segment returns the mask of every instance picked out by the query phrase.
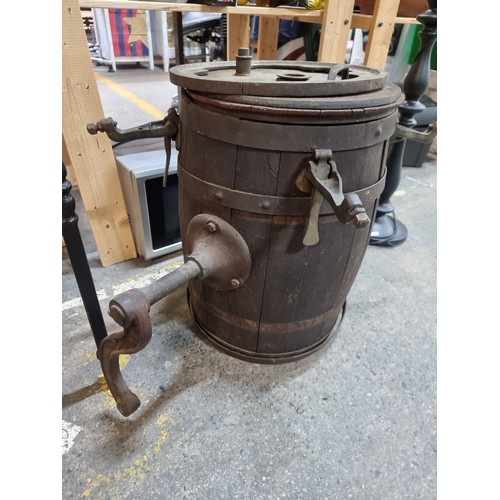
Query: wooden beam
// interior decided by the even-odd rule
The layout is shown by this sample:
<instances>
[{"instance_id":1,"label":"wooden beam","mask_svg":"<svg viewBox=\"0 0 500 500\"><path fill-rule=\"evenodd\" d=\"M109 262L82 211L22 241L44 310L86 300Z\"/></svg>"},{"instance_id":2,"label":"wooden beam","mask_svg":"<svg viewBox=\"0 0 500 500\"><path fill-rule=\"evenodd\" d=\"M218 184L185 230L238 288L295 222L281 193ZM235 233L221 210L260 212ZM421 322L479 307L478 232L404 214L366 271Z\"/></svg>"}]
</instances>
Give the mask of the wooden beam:
<instances>
[{"instance_id":1,"label":"wooden beam","mask_svg":"<svg viewBox=\"0 0 500 500\"><path fill-rule=\"evenodd\" d=\"M306 22L321 23L322 14L322 10L310 10L300 7L278 7L274 8L266 7L260 7L252 5L228 7L211 6L202 4L181 3L157 1L127 0L80 0L79 5L86 8L119 8L189 12L206 12L244 15L276 17L283 19Z\"/></svg>"},{"instance_id":2,"label":"wooden beam","mask_svg":"<svg viewBox=\"0 0 500 500\"><path fill-rule=\"evenodd\" d=\"M385 69L385 66L398 11L400 0L376 0L370 26L367 44L365 54L364 64L369 67L381 70Z\"/></svg>"},{"instance_id":3,"label":"wooden beam","mask_svg":"<svg viewBox=\"0 0 500 500\"><path fill-rule=\"evenodd\" d=\"M351 28L356 29L361 29L369 31L371 25L372 19L371 15L353 13L352 19ZM416 18L402 17L396 17L395 24L420 24Z\"/></svg>"},{"instance_id":4,"label":"wooden beam","mask_svg":"<svg viewBox=\"0 0 500 500\"><path fill-rule=\"evenodd\" d=\"M244 47L248 48L250 45L250 15L243 15L229 14L227 17L227 60L234 61L240 47Z\"/></svg>"},{"instance_id":5,"label":"wooden beam","mask_svg":"<svg viewBox=\"0 0 500 500\"><path fill-rule=\"evenodd\" d=\"M104 116L81 16L78 0L62 0L62 121L63 141L66 147L65 155L69 157L99 254L103 266L108 266L137 256L134 242L121 188L111 143L106 134L91 135L87 132L86 125L101 120Z\"/></svg>"},{"instance_id":6,"label":"wooden beam","mask_svg":"<svg viewBox=\"0 0 500 500\"><path fill-rule=\"evenodd\" d=\"M318 56L318 62L344 63L346 57L347 45L350 33L352 19L355 0L328 0L325 4L321 26L321 35Z\"/></svg>"},{"instance_id":7,"label":"wooden beam","mask_svg":"<svg viewBox=\"0 0 500 500\"><path fill-rule=\"evenodd\" d=\"M279 27L279 18L261 17L259 20L259 31L257 47L257 60L275 60L276 58L278 41Z\"/></svg>"}]
</instances>

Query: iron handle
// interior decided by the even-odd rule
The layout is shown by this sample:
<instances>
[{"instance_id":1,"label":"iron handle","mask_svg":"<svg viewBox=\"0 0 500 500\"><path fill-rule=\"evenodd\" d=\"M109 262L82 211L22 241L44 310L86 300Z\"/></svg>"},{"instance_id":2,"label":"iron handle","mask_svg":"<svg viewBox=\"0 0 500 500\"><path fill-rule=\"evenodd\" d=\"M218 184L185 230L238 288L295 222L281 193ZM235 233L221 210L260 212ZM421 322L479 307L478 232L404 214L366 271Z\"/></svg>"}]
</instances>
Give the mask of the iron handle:
<instances>
[{"instance_id":1,"label":"iron handle","mask_svg":"<svg viewBox=\"0 0 500 500\"><path fill-rule=\"evenodd\" d=\"M429 125L425 131L419 131L412 129L406 127L399 124L396 127L395 136L396 136L422 143L431 143L437 135L437 123L435 122Z\"/></svg>"},{"instance_id":2,"label":"iron handle","mask_svg":"<svg viewBox=\"0 0 500 500\"><path fill-rule=\"evenodd\" d=\"M151 122L127 129L122 129L117 126L117 122L112 118L108 117L103 119L96 123L91 123L87 125L88 134L95 135L100 132L107 134L110 139L116 142L122 142L148 138L164 137L164 142L166 154L166 158L165 171L163 179L163 186L166 186L171 155L171 141L175 140L177 149L180 149L179 126L179 117L175 108L171 107L168 111L166 116L161 120Z\"/></svg>"},{"instance_id":3,"label":"iron handle","mask_svg":"<svg viewBox=\"0 0 500 500\"><path fill-rule=\"evenodd\" d=\"M349 79L349 77L350 65L348 64L334 64L329 71L328 75L327 80L335 80L340 73L341 80L343 80Z\"/></svg>"},{"instance_id":4,"label":"iron handle","mask_svg":"<svg viewBox=\"0 0 500 500\"><path fill-rule=\"evenodd\" d=\"M175 108L170 108L165 117L161 120L151 122L127 129L122 129L117 126L117 122L112 118L108 117L103 119L96 123L91 123L87 125L87 130L89 134L94 135L100 132L106 133L110 139L116 142L120 142L147 138L162 137L167 136L174 137L178 130L178 126L179 120Z\"/></svg>"},{"instance_id":5,"label":"iron handle","mask_svg":"<svg viewBox=\"0 0 500 500\"><path fill-rule=\"evenodd\" d=\"M98 355L105 380L121 414L128 417L138 409L141 403L138 397L128 387L120 371L119 358L120 354L132 354L144 349L151 339L152 327L149 312L152 305L183 285L194 279L203 279L207 285L221 291L235 290L243 286L250 274L251 266L251 256L244 239L229 223L213 215L199 213L190 222L185 235L186 262L180 267L142 289L133 289L118 295L110 301L108 313L123 330L109 335L102 340L99 346Z\"/></svg>"}]
</instances>

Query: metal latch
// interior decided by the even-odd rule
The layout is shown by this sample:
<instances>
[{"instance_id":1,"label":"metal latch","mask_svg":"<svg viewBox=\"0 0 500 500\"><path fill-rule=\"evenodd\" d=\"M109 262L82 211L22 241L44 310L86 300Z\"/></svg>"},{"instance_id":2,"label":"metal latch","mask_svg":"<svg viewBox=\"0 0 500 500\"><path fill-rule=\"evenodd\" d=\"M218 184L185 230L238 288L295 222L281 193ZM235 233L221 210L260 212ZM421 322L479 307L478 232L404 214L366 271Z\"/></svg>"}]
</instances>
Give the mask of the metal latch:
<instances>
[{"instance_id":1,"label":"metal latch","mask_svg":"<svg viewBox=\"0 0 500 500\"><path fill-rule=\"evenodd\" d=\"M395 136L400 137L422 143L431 143L437 135L437 123L432 123L428 125L425 131L419 131L403 126L399 124L396 127Z\"/></svg>"},{"instance_id":2,"label":"metal latch","mask_svg":"<svg viewBox=\"0 0 500 500\"><path fill-rule=\"evenodd\" d=\"M303 192L311 193L311 201L308 221L303 241L304 246L311 246L319 243L319 236L318 227L320 210L323 198L331 205L339 221L345 224L351 223L357 228L364 228L370 225L371 221L366 212L358 195L354 193L343 194L343 183L335 162L332 159L333 155L331 150L315 149L315 161L309 161L307 165L296 180L296 187Z\"/></svg>"},{"instance_id":3,"label":"metal latch","mask_svg":"<svg viewBox=\"0 0 500 500\"><path fill-rule=\"evenodd\" d=\"M166 158L165 171L163 179L163 186L166 186L171 155L171 141L175 140L177 149L180 149L179 118L176 109L172 107L168 111L163 120L155 121L127 129L120 129L112 118L105 118L96 123L87 124L87 130L89 134L94 135L100 132L106 133L110 139L116 142L123 142L147 138L164 137L164 142L166 154Z\"/></svg>"}]
</instances>

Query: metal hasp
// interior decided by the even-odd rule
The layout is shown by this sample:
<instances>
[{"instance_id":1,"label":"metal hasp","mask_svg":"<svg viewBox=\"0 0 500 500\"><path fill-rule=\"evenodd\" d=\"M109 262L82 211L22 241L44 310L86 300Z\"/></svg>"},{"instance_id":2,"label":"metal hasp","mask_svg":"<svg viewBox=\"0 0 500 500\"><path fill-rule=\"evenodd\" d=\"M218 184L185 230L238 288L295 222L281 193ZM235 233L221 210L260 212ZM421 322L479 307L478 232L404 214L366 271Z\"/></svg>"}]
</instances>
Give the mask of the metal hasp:
<instances>
[{"instance_id":1,"label":"metal hasp","mask_svg":"<svg viewBox=\"0 0 500 500\"><path fill-rule=\"evenodd\" d=\"M359 197L356 193L349 193L344 196L342 179L338 171L335 161L332 160L333 154L331 150L316 149L315 154L315 161L309 161L307 166L296 180L296 185L302 192L311 193L311 202L309 216L303 241L304 246L316 245L319 241L318 221L323 198L330 204L340 222L346 224L351 223L357 228L366 228L371 222Z\"/></svg>"},{"instance_id":2,"label":"metal hasp","mask_svg":"<svg viewBox=\"0 0 500 500\"><path fill-rule=\"evenodd\" d=\"M228 292L240 288L248 279L251 269L251 257L247 244L238 231L225 221L214 215L199 214L192 218L188 226L185 239L185 264L142 289L133 289L118 295L110 301L108 313L123 329L106 337L100 344L98 354L104 377L121 414L128 417L140 407L140 400L128 387L119 369L119 355L124 354L131 354L139 352L149 343L152 335L152 326L149 314L151 306L175 290L192 280L202 280L215 290Z\"/></svg>"},{"instance_id":3,"label":"metal hasp","mask_svg":"<svg viewBox=\"0 0 500 500\"><path fill-rule=\"evenodd\" d=\"M148 138L164 137L164 142L166 153L166 160L165 171L163 181L163 186L166 186L171 155L171 141L175 140L177 150L180 143L179 130L179 117L175 108L170 108L163 120L150 122L128 129L120 129L114 119L110 117L105 118L96 123L87 124L87 130L89 134L95 135L99 132L106 133L110 139L118 143Z\"/></svg>"},{"instance_id":4,"label":"metal hasp","mask_svg":"<svg viewBox=\"0 0 500 500\"><path fill-rule=\"evenodd\" d=\"M398 124L396 128L396 135L403 138L423 143L431 143L437 135L437 123L432 123L428 125L425 131L419 131L411 129L402 125Z\"/></svg>"},{"instance_id":5,"label":"metal hasp","mask_svg":"<svg viewBox=\"0 0 500 500\"><path fill-rule=\"evenodd\" d=\"M420 42L420 48L404 80L403 89L405 100L398 108L400 113L399 122L391 142L391 146L387 161L387 175L385 188L381 195L375 220L372 227L369 245L392 247L405 243L408 235L408 231L404 224L396 218L394 208L390 200L399 185L405 148L407 139L425 143L431 142L437 134L437 124L433 123L423 132L413 130L417 123L414 115L424 110L426 106L419 101L428 87L430 76L430 60L433 47L437 37L437 0L428 0L429 9L415 17L425 27L419 32Z\"/></svg>"}]
</instances>

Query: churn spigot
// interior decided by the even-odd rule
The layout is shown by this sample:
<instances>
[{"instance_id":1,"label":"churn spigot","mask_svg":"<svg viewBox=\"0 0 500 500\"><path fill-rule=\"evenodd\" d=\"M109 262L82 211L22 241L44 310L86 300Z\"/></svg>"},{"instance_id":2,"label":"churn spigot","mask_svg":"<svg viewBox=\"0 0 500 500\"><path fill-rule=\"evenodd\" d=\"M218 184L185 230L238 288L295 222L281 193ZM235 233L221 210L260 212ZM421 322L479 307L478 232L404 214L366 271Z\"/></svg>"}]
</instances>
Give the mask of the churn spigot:
<instances>
[{"instance_id":1,"label":"churn spigot","mask_svg":"<svg viewBox=\"0 0 500 500\"><path fill-rule=\"evenodd\" d=\"M193 279L201 279L209 286L220 291L230 292L243 286L251 272L251 257L247 244L238 231L225 221L214 215L206 214L198 214L190 221L186 233L184 246L186 257L183 265L156 281L141 289L133 289L118 295L110 301L108 313L124 330L107 336L100 343L98 354L104 377L122 415L129 416L137 410L140 405L140 399L128 387L120 371L119 362L119 355L137 353L150 342L152 334L152 326L149 312L152 305Z\"/></svg>"}]
</instances>

